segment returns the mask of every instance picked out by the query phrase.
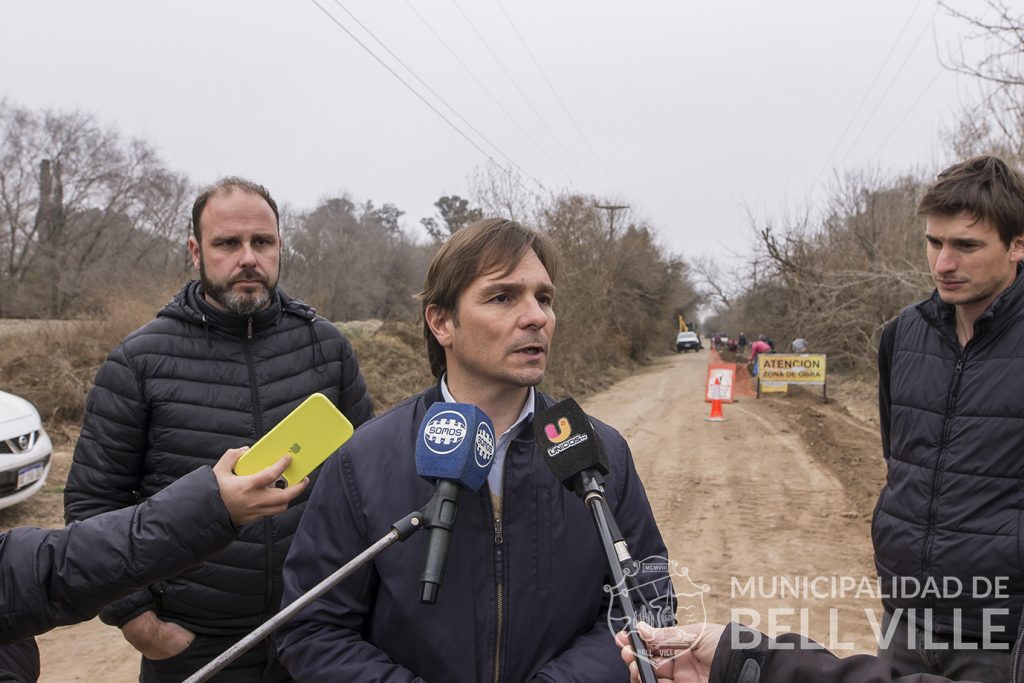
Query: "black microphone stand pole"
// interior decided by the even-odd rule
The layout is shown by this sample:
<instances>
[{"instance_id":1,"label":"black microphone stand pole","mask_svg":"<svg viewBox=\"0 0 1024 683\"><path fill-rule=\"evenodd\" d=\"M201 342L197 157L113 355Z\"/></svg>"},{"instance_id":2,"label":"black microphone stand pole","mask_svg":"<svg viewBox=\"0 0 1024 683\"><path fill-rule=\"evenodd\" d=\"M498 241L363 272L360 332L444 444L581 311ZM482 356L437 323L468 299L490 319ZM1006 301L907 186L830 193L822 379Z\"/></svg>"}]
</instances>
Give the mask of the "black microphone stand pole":
<instances>
[{"instance_id":1,"label":"black microphone stand pole","mask_svg":"<svg viewBox=\"0 0 1024 683\"><path fill-rule=\"evenodd\" d=\"M604 496L603 483L596 472L586 469L580 476L578 493L582 496L585 503L591 512L605 553L608 566L615 586L621 586L623 590L618 591L616 597L627 623L630 645L637 656L636 661L640 677L641 683L656 683L654 669L649 660L649 653L644 642L636 631L636 615L633 603L628 593L611 528L615 521L611 521Z\"/></svg>"},{"instance_id":2,"label":"black microphone stand pole","mask_svg":"<svg viewBox=\"0 0 1024 683\"><path fill-rule=\"evenodd\" d=\"M187 679L184 683L202 683L234 661L246 651L265 638L315 600L320 597L393 544L407 540L412 534L424 527L426 518L421 510L408 515L393 525L391 531L350 561L279 612L248 635Z\"/></svg>"}]
</instances>

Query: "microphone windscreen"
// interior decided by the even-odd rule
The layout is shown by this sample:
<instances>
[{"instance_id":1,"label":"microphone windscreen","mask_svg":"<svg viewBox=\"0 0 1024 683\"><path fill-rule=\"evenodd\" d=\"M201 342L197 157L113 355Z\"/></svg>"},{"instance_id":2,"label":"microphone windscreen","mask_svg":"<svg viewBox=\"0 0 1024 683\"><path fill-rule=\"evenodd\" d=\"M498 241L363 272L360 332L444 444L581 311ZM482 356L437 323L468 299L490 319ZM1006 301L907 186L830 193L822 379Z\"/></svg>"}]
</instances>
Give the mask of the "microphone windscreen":
<instances>
[{"instance_id":1,"label":"microphone windscreen","mask_svg":"<svg viewBox=\"0 0 1024 683\"><path fill-rule=\"evenodd\" d=\"M535 437L542 456L558 479L571 488L571 479L584 470L594 470L603 475L608 473L608 457L603 445L587 416L575 400L568 398L536 414L533 421Z\"/></svg>"},{"instance_id":2,"label":"microphone windscreen","mask_svg":"<svg viewBox=\"0 0 1024 683\"><path fill-rule=\"evenodd\" d=\"M434 484L438 480L451 480L472 491L478 490L484 483L493 464L496 442L492 423L486 414L475 405L459 403L437 402L429 407L421 423L415 451L417 474Z\"/></svg>"}]
</instances>

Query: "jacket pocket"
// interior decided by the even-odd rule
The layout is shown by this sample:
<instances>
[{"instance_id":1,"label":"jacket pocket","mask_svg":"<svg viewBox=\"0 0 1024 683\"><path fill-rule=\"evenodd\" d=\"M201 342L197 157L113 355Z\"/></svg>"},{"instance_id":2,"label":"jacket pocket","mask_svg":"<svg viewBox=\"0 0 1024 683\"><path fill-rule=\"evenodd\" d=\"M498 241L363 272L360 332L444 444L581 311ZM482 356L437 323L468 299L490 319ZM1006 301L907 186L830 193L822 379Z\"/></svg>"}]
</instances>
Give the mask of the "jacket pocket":
<instances>
[{"instance_id":1,"label":"jacket pocket","mask_svg":"<svg viewBox=\"0 0 1024 683\"><path fill-rule=\"evenodd\" d=\"M551 491L544 487L537 487L536 492L536 544L534 556L536 588L546 590L550 588L551 582L551 551L553 531L551 525L552 521L551 514Z\"/></svg>"}]
</instances>

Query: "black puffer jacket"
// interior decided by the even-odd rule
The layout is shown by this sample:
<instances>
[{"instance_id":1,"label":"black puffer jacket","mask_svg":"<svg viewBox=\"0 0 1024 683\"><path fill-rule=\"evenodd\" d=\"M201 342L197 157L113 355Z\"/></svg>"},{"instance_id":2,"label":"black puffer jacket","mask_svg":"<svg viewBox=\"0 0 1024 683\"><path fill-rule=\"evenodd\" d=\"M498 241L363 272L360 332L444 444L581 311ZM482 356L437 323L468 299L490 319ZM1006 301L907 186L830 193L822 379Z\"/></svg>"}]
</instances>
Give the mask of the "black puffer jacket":
<instances>
[{"instance_id":1,"label":"black puffer jacket","mask_svg":"<svg viewBox=\"0 0 1024 683\"><path fill-rule=\"evenodd\" d=\"M250 317L227 314L206 304L198 282L191 282L149 323L131 334L113 351L99 371L87 401L83 426L65 491L65 517L70 522L137 503L202 465L214 463L226 449L254 443L311 393L322 392L357 426L372 416L372 405L350 344L332 324L317 315L312 308L277 289L271 307ZM251 629L277 610L281 594L280 570L308 496L304 493L284 514L246 526L237 541L206 563L115 603L100 614L104 621L119 626L149 608L195 632L213 634L236 633Z\"/></svg>"},{"instance_id":2,"label":"black puffer jacket","mask_svg":"<svg viewBox=\"0 0 1024 683\"><path fill-rule=\"evenodd\" d=\"M889 611L901 608L932 609L932 628L949 634L958 620L966 637L983 637L985 611L998 630L988 633L993 641L1014 641L1024 599L1021 514L1024 509L1024 396L1017 379L1024 374L1024 275L1017 278L976 321L973 338L962 349L956 340L953 307L942 302L938 295L908 308L884 331L880 352L880 402L883 444L889 473L876 508L872 531L876 564ZM910 581L906 595L893 590L892 581L904 577L920 582L921 591ZM931 578L938 590L925 590Z\"/></svg>"}]
</instances>

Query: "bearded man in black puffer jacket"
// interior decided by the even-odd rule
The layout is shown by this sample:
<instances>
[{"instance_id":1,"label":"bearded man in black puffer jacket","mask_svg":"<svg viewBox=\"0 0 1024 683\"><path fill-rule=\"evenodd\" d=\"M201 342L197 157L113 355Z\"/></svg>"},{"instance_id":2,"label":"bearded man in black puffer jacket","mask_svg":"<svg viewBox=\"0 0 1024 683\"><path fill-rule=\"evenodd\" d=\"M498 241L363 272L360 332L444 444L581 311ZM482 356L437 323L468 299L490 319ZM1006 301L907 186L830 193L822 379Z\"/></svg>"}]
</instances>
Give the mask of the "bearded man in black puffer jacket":
<instances>
[{"instance_id":1,"label":"bearded man in black puffer jacket","mask_svg":"<svg viewBox=\"0 0 1024 683\"><path fill-rule=\"evenodd\" d=\"M198 196L193 208L189 251L202 279L188 283L152 321L128 336L111 354L100 369L89 397L65 492L65 516L69 522L138 503L198 467L214 462L228 448L255 442L313 392L322 392L358 427L372 415L372 404L351 346L337 328L300 301L289 297L277 286L281 248L277 206L264 187L239 178L225 178ZM105 622L121 628L125 638L143 654L141 681L181 681L276 612L281 599L281 568L307 499L303 494L286 512L245 527L237 540L208 562L110 605L100 615ZM269 644L249 651L214 680L283 681L290 679Z\"/></svg>"}]
</instances>

